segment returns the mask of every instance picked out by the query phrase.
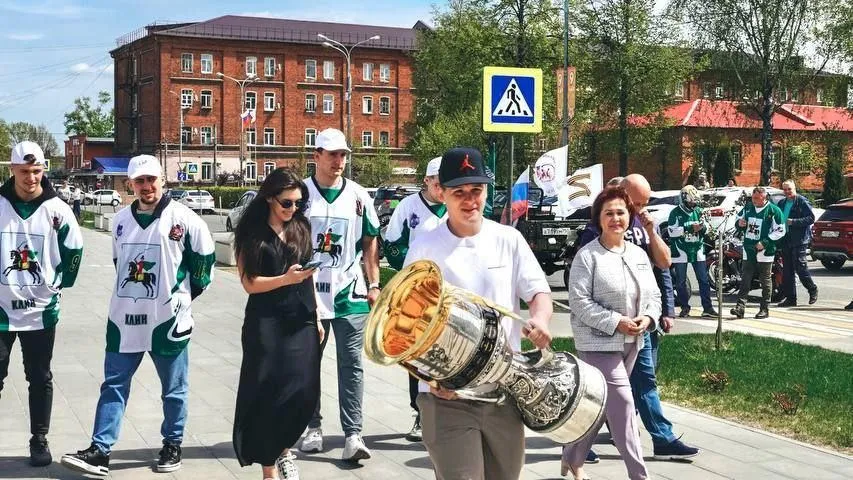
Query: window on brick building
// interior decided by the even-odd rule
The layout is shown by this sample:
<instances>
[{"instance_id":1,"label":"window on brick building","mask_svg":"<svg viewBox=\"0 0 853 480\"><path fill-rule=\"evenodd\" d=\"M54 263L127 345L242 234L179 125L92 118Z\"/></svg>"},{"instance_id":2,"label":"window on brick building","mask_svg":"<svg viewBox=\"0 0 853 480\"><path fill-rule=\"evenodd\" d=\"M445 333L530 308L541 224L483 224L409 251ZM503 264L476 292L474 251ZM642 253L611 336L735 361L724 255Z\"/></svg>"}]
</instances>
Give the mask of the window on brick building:
<instances>
[{"instance_id":1,"label":"window on brick building","mask_svg":"<svg viewBox=\"0 0 853 480\"><path fill-rule=\"evenodd\" d=\"M212 162L203 162L201 165L201 181L212 181L213 178L212 173Z\"/></svg>"},{"instance_id":2,"label":"window on brick building","mask_svg":"<svg viewBox=\"0 0 853 480\"><path fill-rule=\"evenodd\" d=\"M317 144L315 143L316 137L316 129L310 128L305 129L304 139L306 147L313 147Z\"/></svg>"},{"instance_id":3,"label":"window on brick building","mask_svg":"<svg viewBox=\"0 0 853 480\"><path fill-rule=\"evenodd\" d=\"M315 175L316 173L316 163L314 162L307 162L306 167L306 176L310 177Z\"/></svg>"},{"instance_id":4,"label":"window on brick building","mask_svg":"<svg viewBox=\"0 0 853 480\"><path fill-rule=\"evenodd\" d=\"M363 107L362 109L364 114L372 114L373 112L373 100L372 96L364 96L363 99Z\"/></svg>"},{"instance_id":5,"label":"window on brick building","mask_svg":"<svg viewBox=\"0 0 853 480\"><path fill-rule=\"evenodd\" d=\"M323 113L330 114L334 112L334 96L330 94L323 94Z\"/></svg>"},{"instance_id":6,"label":"window on brick building","mask_svg":"<svg viewBox=\"0 0 853 480\"><path fill-rule=\"evenodd\" d=\"M710 98L711 94L711 83L709 82L704 82L702 85L702 94L703 98Z\"/></svg>"},{"instance_id":7,"label":"window on brick building","mask_svg":"<svg viewBox=\"0 0 853 480\"><path fill-rule=\"evenodd\" d=\"M185 126L181 128L181 142L184 144L191 144L192 142L192 128L188 126Z\"/></svg>"},{"instance_id":8,"label":"window on brick building","mask_svg":"<svg viewBox=\"0 0 853 480\"><path fill-rule=\"evenodd\" d=\"M275 75L276 61L274 57L266 57L264 65L264 75L267 77L271 77Z\"/></svg>"},{"instance_id":9,"label":"window on brick building","mask_svg":"<svg viewBox=\"0 0 853 480\"><path fill-rule=\"evenodd\" d=\"M246 76L257 76L257 58L252 56L249 57L246 57L245 67L246 71Z\"/></svg>"},{"instance_id":10,"label":"window on brick building","mask_svg":"<svg viewBox=\"0 0 853 480\"><path fill-rule=\"evenodd\" d=\"M330 60L325 60L323 63L323 78L327 80L334 80L335 77L334 72L335 68L334 67L334 62Z\"/></svg>"},{"instance_id":11,"label":"window on brick building","mask_svg":"<svg viewBox=\"0 0 853 480\"><path fill-rule=\"evenodd\" d=\"M545 150L547 149L547 139L545 138L540 138L538 141L539 145L539 149L544 151Z\"/></svg>"},{"instance_id":12,"label":"window on brick building","mask_svg":"<svg viewBox=\"0 0 853 480\"><path fill-rule=\"evenodd\" d=\"M203 109L212 109L212 104L213 92L210 90L202 90L200 94L200 107Z\"/></svg>"},{"instance_id":13,"label":"window on brick building","mask_svg":"<svg viewBox=\"0 0 853 480\"><path fill-rule=\"evenodd\" d=\"M213 54L200 54L201 70L201 74L209 74L213 73Z\"/></svg>"},{"instance_id":14,"label":"window on brick building","mask_svg":"<svg viewBox=\"0 0 853 480\"><path fill-rule=\"evenodd\" d=\"M390 97L380 97L379 102L379 115L389 115L391 107Z\"/></svg>"},{"instance_id":15,"label":"window on brick building","mask_svg":"<svg viewBox=\"0 0 853 480\"><path fill-rule=\"evenodd\" d=\"M249 145L256 145L256 132L255 128L245 129L246 140L246 144Z\"/></svg>"},{"instance_id":16,"label":"window on brick building","mask_svg":"<svg viewBox=\"0 0 853 480\"><path fill-rule=\"evenodd\" d=\"M257 103L257 96L256 92L245 92L245 99L244 104L246 110L255 110Z\"/></svg>"},{"instance_id":17,"label":"window on brick building","mask_svg":"<svg viewBox=\"0 0 853 480\"><path fill-rule=\"evenodd\" d=\"M245 179L250 180L255 180L257 177L257 166L255 162L246 163L244 168L245 172L244 173Z\"/></svg>"},{"instance_id":18,"label":"window on brick building","mask_svg":"<svg viewBox=\"0 0 853 480\"><path fill-rule=\"evenodd\" d=\"M685 94L684 82L680 82L675 85L674 90L674 96L677 98L684 98Z\"/></svg>"},{"instance_id":19,"label":"window on brick building","mask_svg":"<svg viewBox=\"0 0 853 480\"><path fill-rule=\"evenodd\" d=\"M715 98L719 99L723 98L724 94L724 89L722 85L718 83L715 87Z\"/></svg>"},{"instance_id":20,"label":"window on brick building","mask_svg":"<svg viewBox=\"0 0 853 480\"><path fill-rule=\"evenodd\" d=\"M305 99L305 111L308 113L314 113L316 110L316 94L306 94Z\"/></svg>"},{"instance_id":21,"label":"window on brick building","mask_svg":"<svg viewBox=\"0 0 853 480\"><path fill-rule=\"evenodd\" d=\"M798 89L797 91L796 89L792 90L791 99L791 101L794 103L799 103L799 98L800 98Z\"/></svg>"},{"instance_id":22,"label":"window on brick building","mask_svg":"<svg viewBox=\"0 0 853 480\"><path fill-rule=\"evenodd\" d=\"M363 131L362 134L362 146L366 148L368 148L373 146L373 135L372 131Z\"/></svg>"},{"instance_id":23,"label":"window on brick building","mask_svg":"<svg viewBox=\"0 0 853 480\"><path fill-rule=\"evenodd\" d=\"M205 126L200 128L200 141L202 145L213 145L213 128L210 126Z\"/></svg>"},{"instance_id":24,"label":"window on brick building","mask_svg":"<svg viewBox=\"0 0 853 480\"><path fill-rule=\"evenodd\" d=\"M380 82L390 82L391 72L391 64L380 64L379 77Z\"/></svg>"},{"instance_id":25,"label":"window on brick building","mask_svg":"<svg viewBox=\"0 0 853 480\"><path fill-rule=\"evenodd\" d=\"M390 142L390 135L388 131L380 131L379 134L379 145L385 147L389 146Z\"/></svg>"},{"instance_id":26,"label":"window on brick building","mask_svg":"<svg viewBox=\"0 0 853 480\"><path fill-rule=\"evenodd\" d=\"M781 166L782 158L782 149L780 144L773 143L771 147L770 156L770 167L771 171L777 170Z\"/></svg>"},{"instance_id":27,"label":"window on brick building","mask_svg":"<svg viewBox=\"0 0 853 480\"><path fill-rule=\"evenodd\" d=\"M264 92L264 111L275 111L275 92Z\"/></svg>"},{"instance_id":28,"label":"window on brick building","mask_svg":"<svg viewBox=\"0 0 853 480\"><path fill-rule=\"evenodd\" d=\"M271 162L265 162L264 165L264 177L265 177L269 176L276 167L275 163Z\"/></svg>"},{"instance_id":29,"label":"window on brick building","mask_svg":"<svg viewBox=\"0 0 853 480\"><path fill-rule=\"evenodd\" d=\"M312 59L305 59L305 75L306 79L312 79L310 80L316 79L316 69L317 67L316 60Z\"/></svg>"},{"instance_id":30,"label":"window on brick building","mask_svg":"<svg viewBox=\"0 0 853 480\"><path fill-rule=\"evenodd\" d=\"M193 99L193 89L181 89L181 108L188 108L192 107Z\"/></svg>"},{"instance_id":31,"label":"window on brick building","mask_svg":"<svg viewBox=\"0 0 853 480\"><path fill-rule=\"evenodd\" d=\"M191 73L193 66L193 54L189 53L181 53L181 72Z\"/></svg>"},{"instance_id":32,"label":"window on brick building","mask_svg":"<svg viewBox=\"0 0 853 480\"><path fill-rule=\"evenodd\" d=\"M817 89L816 90L816 103L820 105L823 104L823 89L819 88Z\"/></svg>"},{"instance_id":33,"label":"window on brick building","mask_svg":"<svg viewBox=\"0 0 853 480\"><path fill-rule=\"evenodd\" d=\"M363 63L363 80L365 81L372 82L373 80L373 63Z\"/></svg>"},{"instance_id":34,"label":"window on brick building","mask_svg":"<svg viewBox=\"0 0 853 480\"><path fill-rule=\"evenodd\" d=\"M273 128L264 128L264 145L275 145L275 129Z\"/></svg>"},{"instance_id":35,"label":"window on brick building","mask_svg":"<svg viewBox=\"0 0 853 480\"><path fill-rule=\"evenodd\" d=\"M735 170L742 170L743 166L742 162L743 154L743 145L739 142L733 142L730 148L731 154L732 168Z\"/></svg>"}]
</instances>

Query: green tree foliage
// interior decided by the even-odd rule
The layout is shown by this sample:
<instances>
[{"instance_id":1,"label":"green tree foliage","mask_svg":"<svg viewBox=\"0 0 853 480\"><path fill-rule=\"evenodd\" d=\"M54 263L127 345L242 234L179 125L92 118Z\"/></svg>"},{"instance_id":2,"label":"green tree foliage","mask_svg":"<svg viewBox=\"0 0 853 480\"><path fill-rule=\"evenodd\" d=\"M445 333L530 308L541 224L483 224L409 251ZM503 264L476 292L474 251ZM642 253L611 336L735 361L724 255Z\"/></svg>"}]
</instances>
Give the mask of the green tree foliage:
<instances>
[{"instance_id":1,"label":"green tree foliage","mask_svg":"<svg viewBox=\"0 0 853 480\"><path fill-rule=\"evenodd\" d=\"M365 154L353 155L353 171L355 180L361 185L365 187L376 187L388 181L393 176L393 161L387 148L378 148L375 154L369 155Z\"/></svg>"},{"instance_id":2,"label":"green tree foliage","mask_svg":"<svg viewBox=\"0 0 853 480\"><path fill-rule=\"evenodd\" d=\"M47 159L60 155L60 150L55 138L44 124L36 125L25 122L14 122L5 124L5 130L9 138L10 144L10 148L16 144L23 141L32 141L40 145ZM8 160L10 153L4 158ZM2 139L0 139L0 144L2 144Z\"/></svg>"},{"instance_id":3,"label":"green tree foliage","mask_svg":"<svg viewBox=\"0 0 853 480\"><path fill-rule=\"evenodd\" d=\"M112 137L114 130L114 109L110 108L107 111L107 106L111 101L111 96L107 91L102 91L98 93L97 105L93 106L90 97L79 97L74 100L74 109L70 112L65 113L65 119L64 124L66 134L73 135L83 134L88 136L97 137Z\"/></svg>"},{"instance_id":4,"label":"green tree foliage","mask_svg":"<svg viewBox=\"0 0 853 480\"><path fill-rule=\"evenodd\" d=\"M835 143L828 148L827 163L824 182L824 188L822 197L825 206L831 205L848 196L848 191L844 175L843 154L844 149L841 144Z\"/></svg>"}]
</instances>

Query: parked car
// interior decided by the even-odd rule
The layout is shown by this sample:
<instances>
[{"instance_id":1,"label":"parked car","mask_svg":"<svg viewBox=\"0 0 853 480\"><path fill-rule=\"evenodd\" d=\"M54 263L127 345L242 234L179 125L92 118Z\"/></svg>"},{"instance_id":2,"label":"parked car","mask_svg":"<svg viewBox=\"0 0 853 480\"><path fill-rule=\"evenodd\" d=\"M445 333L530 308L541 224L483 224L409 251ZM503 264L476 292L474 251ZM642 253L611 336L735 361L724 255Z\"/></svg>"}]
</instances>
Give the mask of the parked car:
<instances>
[{"instance_id":1,"label":"parked car","mask_svg":"<svg viewBox=\"0 0 853 480\"><path fill-rule=\"evenodd\" d=\"M212 195L207 190L186 190L177 200L191 209L203 213L208 212L212 213L215 207L215 203Z\"/></svg>"},{"instance_id":2,"label":"parked car","mask_svg":"<svg viewBox=\"0 0 853 480\"><path fill-rule=\"evenodd\" d=\"M654 220L655 225L659 227L663 233L668 225L669 216L672 210L680 204L680 190L664 190L660 191L652 192L647 206L647 210L651 215Z\"/></svg>"},{"instance_id":3,"label":"parked car","mask_svg":"<svg viewBox=\"0 0 853 480\"><path fill-rule=\"evenodd\" d=\"M170 199L174 201L178 201L183 195L185 191L186 190L178 189L171 189L166 192L170 197Z\"/></svg>"},{"instance_id":4,"label":"parked car","mask_svg":"<svg viewBox=\"0 0 853 480\"><path fill-rule=\"evenodd\" d=\"M84 204L90 205L94 204L101 205L108 205L117 206L122 203L122 198L118 191L112 190L105 190L98 190L85 194L83 200Z\"/></svg>"},{"instance_id":5,"label":"parked car","mask_svg":"<svg viewBox=\"0 0 853 480\"><path fill-rule=\"evenodd\" d=\"M813 240L812 238L811 252L813 257L818 260L829 270L840 270L846 261L853 259L853 197L827 207L823 213L812 226Z\"/></svg>"},{"instance_id":6,"label":"parked car","mask_svg":"<svg viewBox=\"0 0 853 480\"><path fill-rule=\"evenodd\" d=\"M411 184L405 184L403 185L394 185L384 186L377 188L374 198L374 207L380 222L380 228L385 227L390 220L391 215L399 202L401 200L409 195L421 191L419 186Z\"/></svg>"},{"instance_id":7,"label":"parked car","mask_svg":"<svg viewBox=\"0 0 853 480\"><path fill-rule=\"evenodd\" d=\"M251 190L244 193L237 202L235 202L230 205L231 209L228 213L226 220L226 231L231 232L238 223L243 212L248 205L257 195L257 191Z\"/></svg>"},{"instance_id":8,"label":"parked car","mask_svg":"<svg viewBox=\"0 0 853 480\"><path fill-rule=\"evenodd\" d=\"M368 194L372 199L375 198L376 190L377 192L378 188L372 187L366 187L365 190L366 190Z\"/></svg>"},{"instance_id":9,"label":"parked car","mask_svg":"<svg viewBox=\"0 0 853 480\"><path fill-rule=\"evenodd\" d=\"M740 210L751 198L752 191L754 187L736 187L721 187L702 190L700 191L706 215L708 216L710 226L715 230L720 228L725 220L724 232L733 228L736 220L734 215L725 216L728 214ZM784 193L780 189L772 187L766 187L769 202L777 203L784 197Z\"/></svg>"}]
</instances>

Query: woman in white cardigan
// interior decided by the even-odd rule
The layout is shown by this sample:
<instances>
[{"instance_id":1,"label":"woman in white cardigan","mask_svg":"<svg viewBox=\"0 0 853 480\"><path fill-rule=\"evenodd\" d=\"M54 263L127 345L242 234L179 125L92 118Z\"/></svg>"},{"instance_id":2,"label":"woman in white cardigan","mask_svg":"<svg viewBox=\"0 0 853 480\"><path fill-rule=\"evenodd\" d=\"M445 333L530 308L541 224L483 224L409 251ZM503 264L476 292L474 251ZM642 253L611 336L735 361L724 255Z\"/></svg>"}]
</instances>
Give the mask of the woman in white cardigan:
<instances>
[{"instance_id":1,"label":"woman in white cardigan","mask_svg":"<svg viewBox=\"0 0 853 480\"><path fill-rule=\"evenodd\" d=\"M650 328L655 328L655 321L661 314L660 294L648 255L643 249L623 239L631 223L634 207L624 189L620 187L608 187L598 195L592 207L592 219L598 223L602 232L597 240L589 243L576 254L572 263L568 288L572 330L579 357L602 371L607 381L608 393L605 411L612 437L625 463L631 480L649 479L643 459L629 377L639 350L643 345L643 333ZM560 473L565 476L570 470L577 480L588 478L583 471L584 460L598 432L591 432L588 436L573 445L564 447Z\"/></svg>"}]
</instances>

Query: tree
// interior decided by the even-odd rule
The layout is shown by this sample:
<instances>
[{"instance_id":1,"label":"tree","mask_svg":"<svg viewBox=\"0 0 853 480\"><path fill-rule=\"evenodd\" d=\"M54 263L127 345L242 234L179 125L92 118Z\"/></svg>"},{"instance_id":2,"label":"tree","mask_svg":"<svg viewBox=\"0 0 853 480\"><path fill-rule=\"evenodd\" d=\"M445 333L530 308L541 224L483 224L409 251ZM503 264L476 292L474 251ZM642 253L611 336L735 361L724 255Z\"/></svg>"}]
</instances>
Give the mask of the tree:
<instances>
[{"instance_id":1,"label":"tree","mask_svg":"<svg viewBox=\"0 0 853 480\"><path fill-rule=\"evenodd\" d=\"M771 167L772 115L788 98L779 92L797 92L812 81L839 52L840 40L832 15L837 3L831 0L671 0L670 12L686 18L691 27L696 47L712 49L713 62L726 68L732 74L728 81L734 86L735 98L743 98L762 120L761 142L762 154L760 184L767 185L770 179Z\"/></svg>"},{"instance_id":2,"label":"tree","mask_svg":"<svg viewBox=\"0 0 853 480\"><path fill-rule=\"evenodd\" d=\"M835 143L828 148L827 157L827 161L822 198L824 202L824 206L828 206L842 199L847 197L848 191L846 184L844 173L844 157L843 153L844 149L842 145Z\"/></svg>"},{"instance_id":3,"label":"tree","mask_svg":"<svg viewBox=\"0 0 853 480\"><path fill-rule=\"evenodd\" d=\"M114 130L114 109L110 108L107 112L106 107L111 101L111 95L106 91L101 91L98 95L98 106L92 106L90 97L79 97L74 100L74 109L70 112L65 113L65 133L71 135L83 135L97 137L112 137Z\"/></svg>"},{"instance_id":4,"label":"tree","mask_svg":"<svg viewBox=\"0 0 853 480\"><path fill-rule=\"evenodd\" d=\"M25 122L14 122L6 125L6 130L12 145L16 144L23 141L32 141L38 144L42 149L46 158L51 158L59 155L60 151L56 140L45 124L35 125Z\"/></svg>"},{"instance_id":5,"label":"tree","mask_svg":"<svg viewBox=\"0 0 853 480\"><path fill-rule=\"evenodd\" d=\"M353 156L353 171L356 181L361 185L367 187L373 187L378 186L388 181L393 176L393 163L388 148L378 148L374 155L363 155Z\"/></svg>"},{"instance_id":6,"label":"tree","mask_svg":"<svg viewBox=\"0 0 853 480\"><path fill-rule=\"evenodd\" d=\"M11 157L12 142L8 130L8 126L4 120L0 119L0 161L5 162L9 161ZM5 181L10 175L8 166L4 165L0 165L0 181Z\"/></svg>"},{"instance_id":7,"label":"tree","mask_svg":"<svg viewBox=\"0 0 853 480\"><path fill-rule=\"evenodd\" d=\"M692 56L677 40L677 30L668 19L654 12L655 0L582 0L575 14L577 30L572 55L578 67L577 84L584 86L578 92L578 109L593 125L618 128L618 145L619 175L627 175L631 138L630 116L652 114L672 102L672 89L687 78L694 68ZM642 150L651 149L651 144Z\"/></svg>"}]
</instances>

